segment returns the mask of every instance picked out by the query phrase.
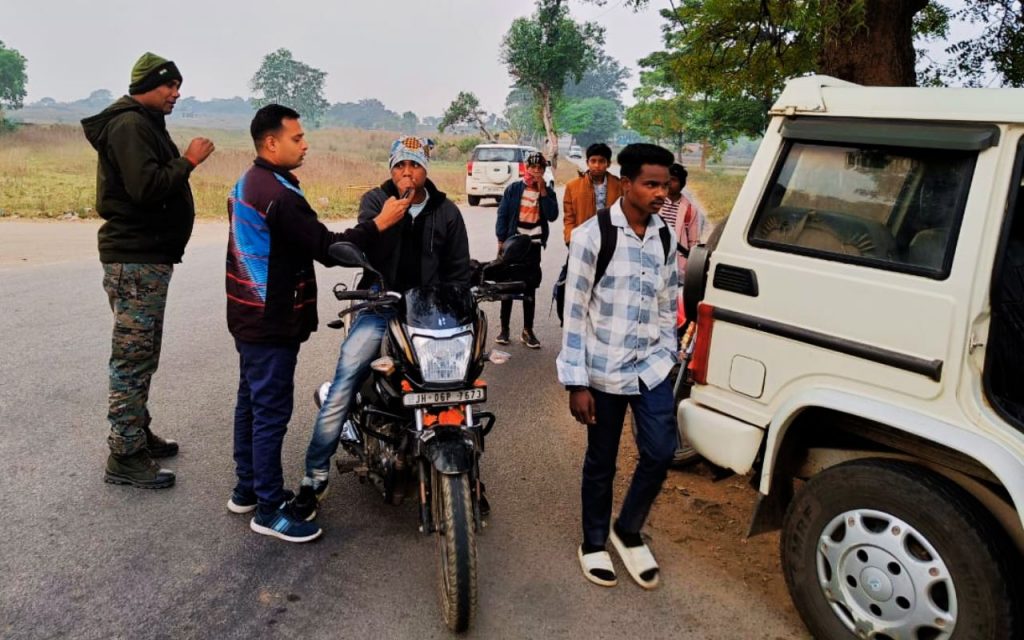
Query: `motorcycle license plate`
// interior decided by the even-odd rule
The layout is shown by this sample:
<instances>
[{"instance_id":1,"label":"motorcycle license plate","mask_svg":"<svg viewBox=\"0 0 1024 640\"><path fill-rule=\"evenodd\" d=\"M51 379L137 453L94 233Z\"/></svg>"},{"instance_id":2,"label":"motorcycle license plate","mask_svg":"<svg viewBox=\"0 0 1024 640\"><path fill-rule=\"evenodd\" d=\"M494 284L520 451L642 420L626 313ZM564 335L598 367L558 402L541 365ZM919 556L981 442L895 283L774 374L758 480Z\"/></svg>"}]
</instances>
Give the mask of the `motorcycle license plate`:
<instances>
[{"instance_id":1,"label":"motorcycle license plate","mask_svg":"<svg viewBox=\"0 0 1024 640\"><path fill-rule=\"evenodd\" d=\"M472 388L474 389L408 393L403 396L403 405L408 407L430 405L457 404L483 402L486 398L486 387Z\"/></svg>"}]
</instances>

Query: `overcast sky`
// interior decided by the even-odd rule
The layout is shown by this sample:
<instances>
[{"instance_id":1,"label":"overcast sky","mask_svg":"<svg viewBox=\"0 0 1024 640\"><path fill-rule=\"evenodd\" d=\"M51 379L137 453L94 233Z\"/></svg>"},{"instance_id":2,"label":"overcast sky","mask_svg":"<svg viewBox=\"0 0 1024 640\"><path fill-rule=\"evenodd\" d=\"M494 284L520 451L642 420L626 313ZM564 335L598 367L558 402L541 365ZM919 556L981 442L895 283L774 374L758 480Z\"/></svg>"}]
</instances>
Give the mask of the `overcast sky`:
<instances>
[{"instance_id":1,"label":"overcast sky","mask_svg":"<svg viewBox=\"0 0 1024 640\"><path fill-rule=\"evenodd\" d=\"M85 97L95 89L105 88L117 93L126 92L132 64L146 49L175 61L184 76L183 95L201 98L250 96L248 83L265 54L282 47L290 49L297 59L327 72L326 97L331 102L346 102L374 96L394 111L414 110L419 116L440 115L460 89L475 92L486 109L501 113L511 80L499 58L500 41L514 18L532 13L533 0L295 0L289 3L263 0L179 0L159 3L134 0L0 0L0 40L21 52L28 59L28 103L48 96L61 101ZM634 71L631 88L636 81L636 60L662 47L659 11L669 0L652 0L650 7L638 13L623 7L621 0L610 0L602 7L575 0L569 5L576 20L594 20L606 27L606 51Z\"/></svg>"}]
</instances>

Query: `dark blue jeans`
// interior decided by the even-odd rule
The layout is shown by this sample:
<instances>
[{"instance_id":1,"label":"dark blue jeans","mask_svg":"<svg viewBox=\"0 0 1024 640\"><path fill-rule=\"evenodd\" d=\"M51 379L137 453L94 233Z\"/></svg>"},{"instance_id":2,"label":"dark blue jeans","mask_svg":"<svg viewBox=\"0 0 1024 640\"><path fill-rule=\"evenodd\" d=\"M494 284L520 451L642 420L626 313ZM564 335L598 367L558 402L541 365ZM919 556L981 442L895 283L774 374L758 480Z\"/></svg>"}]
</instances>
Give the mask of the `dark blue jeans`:
<instances>
[{"instance_id":1,"label":"dark blue jeans","mask_svg":"<svg viewBox=\"0 0 1024 640\"><path fill-rule=\"evenodd\" d=\"M671 377L650 390L641 382L640 394L631 396L611 394L591 389L595 402L596 424L588 426L588 442L582 477L582 519L584 539L589 545L604 546L609 534L613 497L613 483L620 440L627 405L632 409L636 428L636 442L640 456L618 518L619 527L624 532L639 533L666 477L678 443Z\"/></svg>"},{"instance_id":2,"label":"dark blue jeans","mask_svg":"<svg viewBox=\"0 0 1024 640\"><path fill-rule=\"evenodd\" d=\"M282 443L293 409L294 374L299 348L299 344L283 345L252 343L235 340L240 359L240 373L234 427L234 457L237 479L236 490L242 493L254 493L261 507L276 507L284 500L281 458Z\"/></svg>"}]
</instances>

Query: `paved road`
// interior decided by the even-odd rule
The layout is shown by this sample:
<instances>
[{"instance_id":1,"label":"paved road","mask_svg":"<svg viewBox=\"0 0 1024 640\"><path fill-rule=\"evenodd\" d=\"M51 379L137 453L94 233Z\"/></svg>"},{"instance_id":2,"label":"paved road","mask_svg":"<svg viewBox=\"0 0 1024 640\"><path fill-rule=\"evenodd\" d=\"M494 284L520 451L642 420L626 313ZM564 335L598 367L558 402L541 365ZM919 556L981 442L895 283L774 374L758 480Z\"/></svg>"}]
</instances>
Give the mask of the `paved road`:
<instances>
[{"instance_id":1,"label":"paved road","mask_svg":"<svg viewBox=\"0 0 1024 640\"><path fill-rule=\"evenodd\" d=\"M246 517L229 514L224 507L233 483L230 430L238 358L225 327L222 285L226 226L202 224L172 282L161 366L154 380L151 407L157 430L182 442L182 453L168 464L178 472L178 485L171 490L151 492L104 485L106 362L111 323L92 242L96 225L0 223L0 497L6 529L0 539L0 638L224 638L447 637L436 606L434 541L416 534L415 506L387 507L370 487L336 476L320 519L326 534L316 544L292 545L250 533ZM684 544L662 543L663 588L647 594L624 578L616 589L600 589L582 580L575 557L578 526L578 472L583 444L581 431L570 418L553 370L559 332L542 294L536 330L544 349L534 353L515 343L511 363L486 371L498 420L484 464L495 512L480 543L480 612L470 638L790 638L806 636L787 599L765 594L764 580L730 579L715 562L687 557ZM297 405L283 454L287 482L297 483L315 412L308 396L333 370L339 335L324 328L302 348L297 375ZM494 205L464 209L476 257L494 256ZM545 254L546 292L565 255L557 241ZM352 274L326 268L318 275L323 289ZM336 303L322 295L321 318L332 316Z\"/></svg>"}]
</instances>

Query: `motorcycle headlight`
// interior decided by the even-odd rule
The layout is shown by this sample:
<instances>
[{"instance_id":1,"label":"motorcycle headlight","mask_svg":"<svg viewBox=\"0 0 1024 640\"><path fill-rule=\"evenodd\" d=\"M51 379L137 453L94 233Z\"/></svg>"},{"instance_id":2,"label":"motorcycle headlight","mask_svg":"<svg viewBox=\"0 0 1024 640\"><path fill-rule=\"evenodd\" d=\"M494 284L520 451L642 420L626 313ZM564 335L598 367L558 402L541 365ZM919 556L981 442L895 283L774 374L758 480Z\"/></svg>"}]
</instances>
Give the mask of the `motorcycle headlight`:
<instances>
[{"instance_id":1,"label":"motorcycle headlight","mask_svg":"<svg viewBox=\"0 0 1024 640\"><path fill-rule=\"evenodd\" d=\"M413 344L423 377L424 382L454 382L464 379L472 353L473 337L471 333L467 332L450 338L441 338L428 336L414 335L412 339Z\"/></svg>"}]
</instances>

